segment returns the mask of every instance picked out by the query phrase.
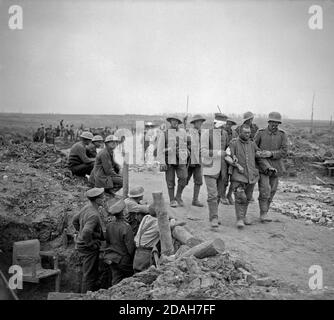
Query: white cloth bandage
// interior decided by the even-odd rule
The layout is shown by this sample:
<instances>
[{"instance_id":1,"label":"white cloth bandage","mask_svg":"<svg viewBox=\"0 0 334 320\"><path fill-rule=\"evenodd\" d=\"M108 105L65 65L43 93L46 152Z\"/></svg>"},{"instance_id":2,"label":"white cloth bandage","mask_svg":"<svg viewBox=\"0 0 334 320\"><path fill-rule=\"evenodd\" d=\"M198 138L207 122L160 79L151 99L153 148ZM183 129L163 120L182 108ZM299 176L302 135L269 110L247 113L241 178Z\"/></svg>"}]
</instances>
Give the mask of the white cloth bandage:
<instances>
[{"instance_id":1,"label":"white cloth bandage","mask_svg":"<svg viewBox=\"0 0 334 320\"><path fill-rule=\"evenodd\" d=\"M214 126L215 128L219 128L225 125L226 123L226 121L214 120Z\"/></svg>"}]
</instances>

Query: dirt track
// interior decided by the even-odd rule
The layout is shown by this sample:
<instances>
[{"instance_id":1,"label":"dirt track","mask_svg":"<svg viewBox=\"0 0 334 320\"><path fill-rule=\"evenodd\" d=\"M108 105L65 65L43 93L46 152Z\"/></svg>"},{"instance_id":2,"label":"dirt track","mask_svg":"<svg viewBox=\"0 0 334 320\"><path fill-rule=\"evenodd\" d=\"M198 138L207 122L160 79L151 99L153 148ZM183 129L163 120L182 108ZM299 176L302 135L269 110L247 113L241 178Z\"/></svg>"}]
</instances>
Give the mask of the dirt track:
<instances>
[{"instance_id":1,"label":"dirt track","mask_svg":"<svg viewBox=\"0 0 334 320\"><path fill-rule=\"evenodd\" d=\"M235 228L234 206L219 205L219 217L222 222L218 232L213 232L209 229L207 208L199 208L191 206L192 194L192 181L184 192L185 207L174 209L169 207L179 219L185 219L190 230L195 234L204 239L212 239L220 236L225 242L227 248L231 253L239 256L252 265L260 272L269 274L270 276L295 285L304 290L309 290L308 283L311 276L308 272L311 265L320 265L323 270L323 285L332 291L334 286L334 231L329 228L316 225L306 225L303 220L295 220L282 214L270 212L274 222L263 224L258 221L258 205L256 200L249 207L248 214L254 224L241 231ZM163 190L165 201L167 202L167 191L163 173L142 173L130 172L130 185L144 185L147 199L151 201L151 192ZM294 195L287 193L277 193L276 198L290 201ZM199 199L206 204L206 188L204 183ZM257 199L257 190L253 197Z\"/></svg>"}]
</instances>

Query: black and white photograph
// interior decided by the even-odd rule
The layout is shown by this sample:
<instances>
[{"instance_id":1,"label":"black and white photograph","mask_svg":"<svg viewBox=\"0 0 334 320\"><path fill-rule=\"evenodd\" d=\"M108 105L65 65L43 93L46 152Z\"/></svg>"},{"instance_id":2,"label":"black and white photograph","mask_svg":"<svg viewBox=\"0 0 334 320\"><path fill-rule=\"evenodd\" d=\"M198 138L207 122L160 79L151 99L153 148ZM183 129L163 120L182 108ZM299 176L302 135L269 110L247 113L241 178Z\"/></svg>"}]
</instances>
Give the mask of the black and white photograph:
<instances>
[{"instance_id":1,"label":"black and white photograph","mask_svg":"<svg viewBox=\"0 0 334 320\"><path fill-rule=\"evenodd\" d=\"M230 300L328 300L334 299L334 0L304 0L171 0L0 0L0 300L40 300L93 301L112 300L112 318L217 317Z\"/></svg>"}]
</instances>

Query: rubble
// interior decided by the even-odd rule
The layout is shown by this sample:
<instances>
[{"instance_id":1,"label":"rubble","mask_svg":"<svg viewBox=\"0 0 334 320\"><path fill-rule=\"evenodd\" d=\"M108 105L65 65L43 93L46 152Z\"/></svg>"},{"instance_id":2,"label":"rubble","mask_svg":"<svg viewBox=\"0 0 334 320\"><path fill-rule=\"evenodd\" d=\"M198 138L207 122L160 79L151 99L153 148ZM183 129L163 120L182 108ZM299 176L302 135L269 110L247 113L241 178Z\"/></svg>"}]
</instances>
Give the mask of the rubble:
<instances>
[{"instance_id":1,"label":"rubble","mask_svg":"<svg viewBox=\"0 0 334 320\"><path fill-rule=\"evenodd\" d=\"M68 299L77 300L126 300L130 299L139 300L152 300L161 299L165 300L194 299L249 299L257 297L272 299L278 294L286 294L280 291L280 283L276 280L266 277L259 277L255 274L243 269L249 276L248 281L240 267L240 261L235 261L227 252L213 257L202 259L198 259L193 256L179 259L175 261L164 263L158 270L153 265L146 271L136 274L132 277L124 279L118 284L108 289L101 289L95 292L87 292L87 295L76 296ZM288 288L296 293L297 289ZM249 281L251 276L254 281ZM282 284L282 288L287 285ZM270 287L272 291L268 290Z\"/></svg>"},{"instance_id":2,"label":"rubble","mask_svg":"<svg viewBox=\"0 0 334 320\"><path fill-rule=\"evenodd\" d=\"M334 227L334 210L329 207L334 205L334 193L330 188L326 188L319 186L315 186L301 187L294 184L283 182L281 187L279 187L280 191L294 193L299 193L295 197L295 201L290 201L288 202L277 199L273 202L271 208L276 211L296 219L304 219L323 226Z\"/></svg>"}]
</instances>

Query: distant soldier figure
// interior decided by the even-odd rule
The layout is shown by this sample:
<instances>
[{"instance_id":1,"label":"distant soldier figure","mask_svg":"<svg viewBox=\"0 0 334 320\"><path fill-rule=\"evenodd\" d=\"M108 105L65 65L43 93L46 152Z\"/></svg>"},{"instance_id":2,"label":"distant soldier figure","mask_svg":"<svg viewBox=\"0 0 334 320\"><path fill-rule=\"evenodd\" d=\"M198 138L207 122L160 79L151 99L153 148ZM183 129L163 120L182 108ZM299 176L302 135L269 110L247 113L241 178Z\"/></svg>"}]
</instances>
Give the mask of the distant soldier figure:
<instances>
[{"instance_id":1,"label":"distant soldier figure","mask_svg":"<svg viewBox=\"0 0 334 320\"><path fill-rule=\"evenodd\" d=\"M65 120L60 120L60 136L63 137L64 135L64 128L63 121Z\"/></svg>"},{"instance_id":2,"label":"distant soldier figure","mask_svg":"<svg viewBox=\"0 0 334 320\"><path fill-rule=\"evenodd\" d=\"M190 128L188 132L188 146L190 150L190 157L188 169L187 185L193 175L194 184L192 205L194 206L201 207L205 206L199 201L199 194L201 186L203 183L202 171L200 150L201 142L201 127L203 123L207 120L200 115L195 115L190 121L194 128Z\"/></svg>"},{"instance_id":3,"label":"distant soldier figure","mask_svg":"<svg viewBox=\"0 0 334 320\"><path fill-rule=\"evenodd\" d=\"M126 221L129 223L132 229L134 236L137 233L140 221L139 222L136 215L141 213L145 215L149 213L149 207L148 205L143 203L144 189L143 187L139 186L131 188L127 198L124 200L126 204L126 208L127 208L125 216Z\"/></svg>"},{"instance_id":4,"label":"distant soldier figure","mask_svg":"<svg viewBox=\"0 0 334 320\"><path fill-rule=\"evenodd\" d=\"M55 137L54 136L54 131L52 127L52 125L51 125L46 129L45 134L45 142L49 144L54 144Z\"/></svg>"},{"instance_id":5,"label":"distant soldier figure","mask_svg":"<svg viewBox=\"0 0 334 320\"><path fill-rule=\"evenodd\" d=\"M247 112L243 114L243 119L242 124L247 124L250 126L251 130L251 134L250 139L254 140L255 135L259 128L258 127L255 123L253 123L254 118L254 114L252 112L248 111ZM240 131L240 127L239 125L236 129L237 134L239 135Z\"/></svg>"},{"instance_id":6,"label":"distant soldier figure","mask_svg":"<svg viewBox=\"0 0 334 320\"><path fill-rule=\"evenodd\" d=\"M224 158L225 158L228 138L226 132L222 126L227 117L221 113L217 113L215 116L215 121L214 128L205 131L202 135L201 153L203 173L207 189L208 196L207 200L209 211L209 220L212 228L218 228L219 221L218 220L218 207L220 200L225 194L225 185L227 178L227 164Z\"/></svg>"},{"instance_id":7,"label":"distant soldier figure","mask_svg":"<svg viewBox=\"0 0 334 320\"><path fill-rule=\"evenodd\" d=\"M88 157L93 158L95 158L96 157L98 152L102 150L104 144L102 136L98 135L95 135L92 140L92 142L88 145L86 149L87 149L86 153Z\"/></svg>"},{"instance_id":8,"label":"distant soldier figure","mask_svg":"<svg viewBox=\"0 0 334 320\"><path fill-rule=\"evenodd\" d=\"M223 126L224 130L227 132L228 142L228 146L232 139L237 138L238 135L234 129L231 128L237 124L234 120L233 120L227 117L225 126ZM227 188L229 181L230 183L230 184L226 197L228 204L233 205L234 203L234 201L232 197L233 190L232 189L232 185L230 177L230 174L228 174L228 178L226 182L227 183L226 188ZM227 204L225 200L222 201L224 201L223 203Z\"/></svg>"},{"instance_id":9,"label":"distant soldier figure","mask_svg":"<svg viewBox=\"0 0 334 320\"><path fill-rule=\"evenodd\" d=\"M125 278L133 276L133 260L135 252L135 247L134 236L130 225L124 220L124 211L126 207L124 200L122 198L107 208L108 213L114 216L115 220L109 223L106 228L106 237L107 247L104 259L110 266L112 275L112 285L115 285Z\"/></svg>"},{"instance_id":10,"label":"distant soldier figure","mask_svg":"<svg viewBox=\"0 0 334 320\"><path fill-rule=\"evenodd\" d=\"M81 293L86 293L86 291L93 291L97 290L99 259L99 250L101 245L101 241L104 240L102 225L103 226L102 219L98 208L103 206L103 197L104 189L94 188L87 191L86 195L90 202L77 214L73 217L73 225L78 234L76 241L76 248L78 251L82 264L82 271L83 275L81 289Z\"/></svg>"},{"instance_id":11,"label":"distant soldier figure","mask_svg":"<svg viewBox=\"0 0 334 320\"><path fill-rule=\"evenodd\" d=\"M41 129L40 126L35 133L34 131L33 138L33 142L39 142L40 140L41 131L40 133Z\"/></svg>"},{"instance_id":12,"label":"distant soldier figure","mask_svg":"<svg viewBox=\"0 0 334 320\"><path fill-rule=\"evenodd\" d=\"M58 137L60 136L60 129L59 125L58 125L55 130L55 136Z\"/></svg>"},{"instance_id":13,"label":"distant soldier figure","mask_svg":"<svg viewBox=\"0 0 334 320\"><path fill-rule=\"evenodd\" d=\"M64 132L63 139L64 137L64 142L68 142L68 138L70 134L70 132L68 124L65 126Z\"/></svg>"},{"instance_id":14,"label":"distant soldier figure","mask_svg":"<svg viewBox=\"0 0 334 320\"><path fill-rule=\"evenodd\" d=\"M246 217L248 205L252 198L254 187L259 178L259 171L256 165L256 158L258 162L265 161L261 158L261 154L257 152L260 150L254 141L250 139L251 131L250 126L244 123L240 128L240 132L239 136L231 141L229 146L230 152L230 163L233 169L231 178L232 186L235 198L235 210L238 228L242 228L246 225L250 225L251 224L250 220ZM227 162L229 157L225 157ZM236 163L240 164L237 166L234 164Z\"/></svg>"},{"instance_id":15,"label":"distant soldier figure","mask_svg":"<svg viewBox=\"0 0 334 320\"><path fill-rule=\"evenodd\" d=\"M86 152L86 146L90 143L93 138L92 132L86 132L81 133L81 140L73 145L70 150L69 158L68 162L68 166L74 175L82 176L89 175L94 167L94 163L95 159L87 157Z\"/></svg>"},{"instance_id":16,"label":"distant soldier figure","mask_svg":"<svg viewBox=\"0 0 334 320\"><path fill-rule=\"evenodd\" d=\"M74 126L72 123L69 130L70 141L74 141L75 140L74 137Z\"/></svg>"},{"instance_id":17,"label":"distant soldier figure","mask_svg":"<svg viewBox=\"0 0 334 320\"><path fill-rule=\"evenodd\" d=\"M268 162L273 169L266 167L260 168L259 193L260 218L263 222L272 220L268 216L269 207L277 190L279 180L279 176L283 174L285 170L283 162L283 158L287 156L287 136L285 132L277 127L282 123L281 113L275 112L271 112L269 115L267 128L260 129L255 136L254 140L257 145L262 151L262 156L265 157Z\"/></svg>"},{"instance_id":18,"label":"distant soldier figure","mask_svg":"<svg viewBox=\"0 0 334 320\"><path fill-rule=\"evenodd\" d=\"M97 155L94 167L89 179L90 183L95 185L95 187L104 188L106 192L112 195L123 187L123 179L120 173L121 168L119 164L115 160L115 156L114 152L115 148L119 145L120 139L113 135L111 135L105 138L105 148L100 152Z\"/></svg>"},{"instance_id":19,"label":"distant soldier figure","mask_svg":"<svg viewBox=\"0 0 334 320\"><path fill-rule=\"evenodd\" d=\"M45 129L43 124L41 124L41 129L39 135L39 142L44 142L45 136Z\"/></svg>"},{"instance_id":20,"label":"distant soldier figure","mask_svg":"<svg viewBox=\"0 0 334 320\"><path fill-rule=\"evenodd\" d=\"M183 190L186 185L188 172L187 171L187 160L188 156L187 143L187 135L185 130L178 127L182 124L182 120L177 116L171 116L166 119L170 124L170 129L162 132L159 137L157 149L157 159L160 164L160 170L165 172L165 174L171 207L184 206L182 195ZM177 191L175 196L175 173L178 178Z\"/></svg>"}]
</instances>

